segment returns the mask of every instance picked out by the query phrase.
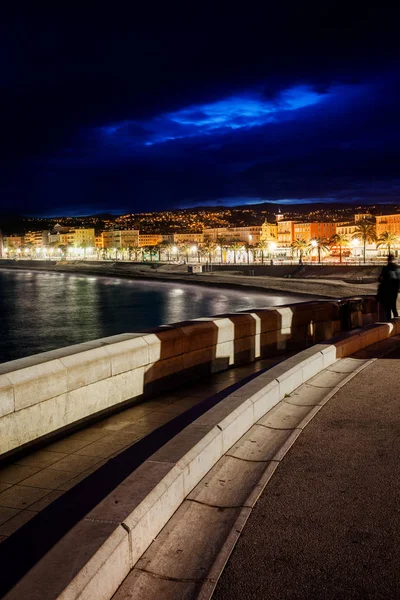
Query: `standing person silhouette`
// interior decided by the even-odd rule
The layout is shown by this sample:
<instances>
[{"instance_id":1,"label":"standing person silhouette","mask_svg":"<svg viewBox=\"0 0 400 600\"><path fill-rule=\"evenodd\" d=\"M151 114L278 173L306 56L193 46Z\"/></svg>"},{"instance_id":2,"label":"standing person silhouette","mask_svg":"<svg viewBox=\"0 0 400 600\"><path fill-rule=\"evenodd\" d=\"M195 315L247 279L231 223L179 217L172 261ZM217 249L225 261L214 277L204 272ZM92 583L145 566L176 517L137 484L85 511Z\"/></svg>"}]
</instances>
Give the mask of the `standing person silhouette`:
<instances>
[{"instance_id":1,"label":"standing person silhouette","mask_svg":"<svg viewBox=\"0 0 400 600\"><path fill-rule=\"evenodd\" d=\"M391 321L393 312L393 317L398 317L397 307L396 307L400 281L399 276L399 272L397 264L394 261L394 256L390 253L387 258L387 264L382 269L379 279L378 296L377 295L378 300L385 309L387 321Z\"/></svg>"}]
</instances>

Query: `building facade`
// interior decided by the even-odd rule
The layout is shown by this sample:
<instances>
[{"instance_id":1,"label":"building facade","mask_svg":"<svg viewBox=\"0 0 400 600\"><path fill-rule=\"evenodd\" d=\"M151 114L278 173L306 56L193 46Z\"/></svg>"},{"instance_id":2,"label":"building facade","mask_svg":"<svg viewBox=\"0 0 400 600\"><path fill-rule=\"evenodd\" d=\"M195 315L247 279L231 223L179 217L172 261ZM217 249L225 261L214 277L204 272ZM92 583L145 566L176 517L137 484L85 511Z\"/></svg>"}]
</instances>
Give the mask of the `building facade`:
<instances>
[{"instance_id":1,"label":"building facade","mask_svg":"<svg viewBox=\"0 0 400 600\"><path fill-rule=\"evenodd\" d=\"M181 243L199 244L203 243L204 237L205 236L201 233L192 233L188 232L190 233L177 233L173 234L173 242L178 244Z\"/></svg>"},{"instance_id":2,"label":"building facade","mask_svg":"<svg viewBox=\"0 0 400 600\"><path fill-rule=\"evenodd\" d=\"M92 248L95 247L95 228L80 228L74 230L74 246L79 248L80 247Z\"/></svg>"},{"instance_id":3,"label":"building facade","mask_svg":"<svg viewBox=\"0 0 400 600\"><path fill-rule=\"evenodd\" d=\"M9 236L5 236L3 242L4 242L4 246L8 248L9 249L13 248L14 249L21 248L25 243L25 236L11 235Z\"/></svg>"},{"instance_id":4,"label":"building facade","mask_svg":"<svg viewBox=\"0 0 400 600\"><path fill-rule=\"evenodd\" d=\"M255 245L259 243L262 230L262 226L258 225L256 226L212 228L204 228L203 231L204 240L208 239L216 243L218 239L223 239L227 242L246 242L251 245Z\"/></svg>"},{"instance_id":5,"label":"building facade","mask_svg":"<svg viewBox=\"0 0 400 600\"><path fill-rule=\"evenodd\" d=\"M400 236L400 214L394 214L390 215L376 216L376 232L378 237L385 232L391 233L396 236Z\"/></svg>"},{"instance_id":6,"label":"building facade","mask_svg":"<svg viewBox=\"0 0 400 600\"><path fill-rule=\"evenodd\" d=\"M42 248L47 246L49 242L49 235L50 233L47 229L42 231L31 231L26 233L24 237L24 241L25 245L31 245L37 249Z\"/></svg>"},{"instance_id":7,"label":"building facade","mask_svg":"<svg viewBox=\"0 0 400 600\"><path fill-rule=\"evenodd\" d=\"M294 239L303 239L309 242L313 239L319 238L328 240L332 238L336 232L336 223L332 222L299 222L294 224Z\"/></svg>"},{"instance_id":8,"label":"building facade","mask_svg":"<svg viewBox=\"0 0 400 600\"><path fill-rule=\"evenodd\" d=\"M296 222L292 220L279 220L277 223L277 230L278 246L282 248L287 248L291 246L294 240L294 226Z\"/></svg>"},{"instance_id":9,"label":"building facade","mask_svg":"<svg viewBox=\"0 0 400 600\"><path fill-rule=\"evenodd\" d=\"M100 237L100 246L99 241L98 237L96 247L105 248L120 248L139 247L139 230L110 230L108 231L103 231Z\"/></svg>"},{"instance_id":10,"label":"building facade","mask_svg":"<svg viewBox=\"0 0 400 600\"><path fill-rule=\"evenodd\" d=\"M163 241L163 235L159 234L141 234L140 232L139 237L139 247L153 246L157 245Z\"/></svg>"},{"instance_id":11,"label":"building facade","mask_svg":"<svg viewBox=\"0 0 400 600\"><path fill-rule=\"evenodd\" d=\"M260 237L259 242L266 245L272 243L277 245L278 235L278 227L276 223L270 223L266 221L261 225L261 233Z\"/></svg>"}]
</instances>

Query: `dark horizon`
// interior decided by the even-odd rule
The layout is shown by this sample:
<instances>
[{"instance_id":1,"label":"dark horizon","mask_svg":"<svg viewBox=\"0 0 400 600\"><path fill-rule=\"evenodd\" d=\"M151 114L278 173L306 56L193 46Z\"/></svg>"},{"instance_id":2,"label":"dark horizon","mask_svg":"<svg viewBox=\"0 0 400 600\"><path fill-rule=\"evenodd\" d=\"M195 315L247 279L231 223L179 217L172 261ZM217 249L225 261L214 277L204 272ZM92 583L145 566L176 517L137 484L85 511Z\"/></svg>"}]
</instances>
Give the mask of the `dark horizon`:
<instances>
[{"instance_id":1,"label":"dark horizon","mask_svg":"<svg viewBox=\"0 0 400 600\"><path fill-rule=\"evenodd\" d=\"M400 94L398 8L367 8L334 2L299 4L293 2L234 15L220 8L209 13L206 4L190 18L185 8L170 6L156 13L141 6L132 20L126 16L80 11L79 19L65 18L37 9L23 18L5 17L0 31L3 53L8 59L2 78L3 121L0 208L34 216L115 212L121 213L179 209L185 207L253 204L256 200L283 205L310 202L375 204L400 202L399 151L400 121L398 106Z\"/></svg>"}]
</instances>

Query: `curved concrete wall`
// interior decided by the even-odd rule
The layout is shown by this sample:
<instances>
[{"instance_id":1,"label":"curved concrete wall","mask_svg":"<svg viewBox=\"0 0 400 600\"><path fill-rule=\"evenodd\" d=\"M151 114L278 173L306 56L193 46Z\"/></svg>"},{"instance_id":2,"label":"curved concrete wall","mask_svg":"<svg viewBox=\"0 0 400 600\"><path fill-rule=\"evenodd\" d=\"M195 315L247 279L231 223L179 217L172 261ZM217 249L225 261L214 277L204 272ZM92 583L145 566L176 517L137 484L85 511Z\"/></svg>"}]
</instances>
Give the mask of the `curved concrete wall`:
<instances>
[{"instance_id":1,"label":"curved concrete wall","mask_svg":"<svg viewBox=\"0 0 400 600\"><path fill-rule=\"evenodd\" d=\"M287 350L304 348L338 334L343 328L343 301L317 301L274 308L259 309L184 322L140 334L128 333L61 349L6 363L0 365L0 456L4 456L44 437L115 408L125 402L138 400L180 385L186 381ZM373 323L377 318L375 298L366 298L352 303L353 309L347 316L354 327Z\"/></svg>"}]
</instances>

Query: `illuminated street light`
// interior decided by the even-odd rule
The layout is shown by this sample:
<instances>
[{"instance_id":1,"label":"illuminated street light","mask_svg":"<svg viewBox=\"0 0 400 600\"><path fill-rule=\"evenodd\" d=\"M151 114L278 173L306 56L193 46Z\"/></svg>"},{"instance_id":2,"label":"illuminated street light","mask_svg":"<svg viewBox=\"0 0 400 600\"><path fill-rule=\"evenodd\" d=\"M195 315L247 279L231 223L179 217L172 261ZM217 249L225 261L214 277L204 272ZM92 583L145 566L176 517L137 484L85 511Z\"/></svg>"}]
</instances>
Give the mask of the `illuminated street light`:
<instances>
[{"instance_id":1,"label":"illuminated street light","mask_svg":"<svg viewBox=\"0 0 400 600\"><path fill-rule=\"evenodd\" d=\"M318 242L315 240L311 240L311 244L314 248L318 246Z\"/></svg>"},{"instance_id":2,"label":"illuminated street light","mask_svg":"<svg viewBox=\"0 0 400 600\"><path fill-rule=\"evenodd\" d=\"M276 249L277 245L275 242L269 242L268 246L270 251L272 252Z\"/></svg>"}]
</instances>

